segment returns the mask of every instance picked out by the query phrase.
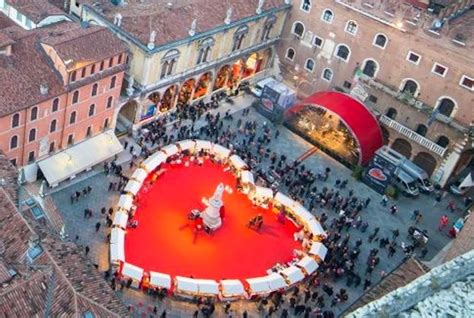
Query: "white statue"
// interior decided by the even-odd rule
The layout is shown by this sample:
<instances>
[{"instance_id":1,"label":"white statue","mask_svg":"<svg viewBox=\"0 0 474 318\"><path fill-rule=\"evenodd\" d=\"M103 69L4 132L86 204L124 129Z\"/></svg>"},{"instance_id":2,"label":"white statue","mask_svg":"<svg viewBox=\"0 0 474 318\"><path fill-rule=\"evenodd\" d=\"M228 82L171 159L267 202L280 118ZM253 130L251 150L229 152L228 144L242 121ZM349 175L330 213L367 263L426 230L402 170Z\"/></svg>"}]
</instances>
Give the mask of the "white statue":
<instances>
[{"instance_id":1,"label":"white statue","mask_svg":"<svg viewBox=\"0 0 474 318\"><path fill-rule=\"evenodd\" d=\"M132 75L130 75L128 79L128 86L126 90L127 95L129 96L133 95L134 89L133 87L134 83L134 79Z\"/></svg>"},{"instance_id":2,"label":"white statue","mask_svg":"<svg viewBox=\"0 0 474 318\"><path fill-rule=\"evenodd\" d=\"M225 24L227 24L227 25L231 23L232 15L233 11L232 7L229 7L227 11L226 19L225 20Z\"/></svg>"},{"instance_id":3,"label":"white statue","mask_svg":"<svg viewBox=\"0 0 474 318\"><path fill-rule=\"evenodd\" d=\"M222 225L222 221L220 215L220 210L223 205L223 193L225 188L222 182L217 187L212 197L208 201L208 205L201 215L204 225L212 230L216 230L218 228Z\"/></svg>"},{"instance_id":4,"label":"white statue","mask_svg":"<svg viewBox=\"0 0 474 318\"><path fill-rule=\"evenodd\" d=\"M150 34L149 41L148 46L147 44L148 49L152 50L153 48L154 50L155 45L156 33L157 32L153 30Z\"/></svg>"},{"instance_id":5,"label":"white statue","mask_svg":"<svg viewBox=\"0 0 474 318\"><path fill-rule=\"evenodd\" d=\"M259 0L258 6L256 10L256 11L257 14L261 14L262 12L262 10L264 3L265 0Z\"/></svg>"},{"instance_id":6,"label":"white statue","mask_svg":"<svg viewBox=\"0 0 474 318\"><path fill-rule=\"evenodd\" d=\"M192 22L191 27L189 31L189 35L192 36L194 36L196 32L197 21L195 18Z\"/></svg>"}]
</instances>

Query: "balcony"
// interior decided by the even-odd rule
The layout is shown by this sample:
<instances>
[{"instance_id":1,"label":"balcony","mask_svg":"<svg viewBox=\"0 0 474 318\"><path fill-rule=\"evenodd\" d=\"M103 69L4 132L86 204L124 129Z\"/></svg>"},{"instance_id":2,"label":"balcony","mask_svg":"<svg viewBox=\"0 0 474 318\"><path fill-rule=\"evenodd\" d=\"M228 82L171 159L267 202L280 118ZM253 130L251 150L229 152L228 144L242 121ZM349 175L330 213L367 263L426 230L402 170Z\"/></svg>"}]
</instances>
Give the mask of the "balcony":
<instances>
[{"instance_id":1,"label":"balcony","mask_svg":"<svg viewBox=\"0 0 474 318\"><path fill-rule=\"evenodd\" d=\"M447 149L442 147L430 140L419 134L407 127L402 125L396 121L384 115L380 115L380 122L386 126L394 130L403 135L441 157L443 157Z\"/></svg>"}]
</instances>

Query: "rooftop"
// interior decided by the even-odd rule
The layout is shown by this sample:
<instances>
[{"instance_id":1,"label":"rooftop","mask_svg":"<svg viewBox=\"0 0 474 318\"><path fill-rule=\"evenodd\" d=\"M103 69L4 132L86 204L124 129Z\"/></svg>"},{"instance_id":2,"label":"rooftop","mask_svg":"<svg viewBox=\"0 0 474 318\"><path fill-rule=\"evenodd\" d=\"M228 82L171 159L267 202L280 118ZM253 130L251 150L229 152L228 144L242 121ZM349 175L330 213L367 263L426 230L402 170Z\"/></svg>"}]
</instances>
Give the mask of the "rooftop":
<instances>
[{"instance_id":1,"label":"rooftop","mask_svg":"<svg viewBox=\"0 0 474 318\"><path fill-rule=\"evenodd\" d=\"M112 23L117 13L122 16L120 28L140 41L144 45L148 44L151 32L156 31L155 45L158 46L189 37L189 32L193 20L196 19L196 33L208 31L223 25L226 18L228 9L232 8L231 20L235 21L256 15L259 0L222 0L218 1L200 0L128 0L123 6L115 6L109 1L87 0L83 3L88 4ZM262 11L285 6L284 0L266 0L263 6Z\"/></svg>"},{"instance_id":2,"label":"rooftop","mask_svg":"<svg viewBox=\"0 0 474 318\"><path fill-rule=\"evenodd\" d=\"M50 1L46 0L33 0L35 1L27 0L5 0L5 2L12 6L29 19L35 23L39 23L44 19L49 16L58 15L66 15L66 13Z\"/></svg>"},{"instance_id":3,"label":"rooftop","mask_svg":"<svg viewBox=\"0 0 474 318\"><path fill-rule=\"evenodd\" d=\"M27 220L16 208L10 196L11 192L16 193L16 177L14 181L8 180L6 186L0 188L0 257L0 278L5 283L0 286L0 316L13 317L52 316L81 316L88 311L99 317L122 316L129 316L126 308L115 295L101 275L84 255L73 243L63 242L49 234L48 230L31 220ZM16 170L1 153L0 155L0 167L2 174L16 175ZM40 241L37 255L31 252L33 239ZM27 256L27 251L36 256L30 261Z\"/></svg>"}]
</instances>

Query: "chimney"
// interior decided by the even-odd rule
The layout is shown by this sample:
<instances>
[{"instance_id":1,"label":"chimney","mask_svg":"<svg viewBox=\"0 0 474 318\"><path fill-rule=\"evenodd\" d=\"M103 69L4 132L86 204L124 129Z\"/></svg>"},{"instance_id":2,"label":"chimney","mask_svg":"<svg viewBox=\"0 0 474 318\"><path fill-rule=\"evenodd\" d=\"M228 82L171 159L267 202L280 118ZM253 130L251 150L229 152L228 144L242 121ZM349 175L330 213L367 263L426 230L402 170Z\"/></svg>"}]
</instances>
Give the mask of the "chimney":
<instances>
[{"instance_id":1,"label":"chimney","mask_svg":"<svg viewBox=\"0 0 474 318\"><path fill-rule=\"evenodd\" d=\"M48 94L49 88L48 90L48 85L46 84L41 84L40 87L40 91L41 95L45 96Z\"/></svg>"}]
</instances>

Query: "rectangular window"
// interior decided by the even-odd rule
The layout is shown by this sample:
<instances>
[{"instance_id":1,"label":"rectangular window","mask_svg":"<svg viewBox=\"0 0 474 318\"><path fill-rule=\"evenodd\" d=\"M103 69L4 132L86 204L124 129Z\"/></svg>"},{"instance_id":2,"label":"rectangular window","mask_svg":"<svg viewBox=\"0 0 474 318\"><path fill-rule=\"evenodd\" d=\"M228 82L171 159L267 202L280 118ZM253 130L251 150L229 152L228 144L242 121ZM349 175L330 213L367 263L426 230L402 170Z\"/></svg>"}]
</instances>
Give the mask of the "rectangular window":
<instances>
[{"instance_id":1,"label":"rectangular window","mask_svg":"<svg viewBox=\"0 0 474 318\"><path fill-rule=\"evenodd\" d=\"M421 55L418 54L411 51L409 51L407 57L406 56L407 61L408 61L416 65L418 65L420 63L421 59Z\"/></svg>"},{"instance_id":2,"label":"rectangular window","mask_svg":"<svg viewBox=\"0 0 474 318\"><path fill-rule=\"evenodd\" d=\"M35 153L36 152L32 151L30 153L29 151L28 158L28 162L29 164L34 162L35 160Z\"/></svg>"},{"instance_id":3,"label":"rectangular window","mask_svg":"<svg viewBox=\"0 0 474 318\"><path fill-rule=\"evenodd\" d=\"M378 100L378 99L377 97L373 95L369 95L368 99L369 101L370 102L374 104L376 104Z\"/></svg>"},{"instance_id":4,"label":"rectangular window","mask_svg":"<svg viewBox=\"0 0 474 318\"><path fill-rule=\"evenodd\" d=\"M68 143L68 145L72 145L74 141L73 135L71 133L68 137L67 145Z\"/></svg>"},{"instance_id":5,"label":"rectangular window","mask_svg":"<svg viewBox=\"0 0 474 318\"><path fill-rule=\"evenodd\" d=\"M432 72L442 77L445 77L447 73L448 69L448 68L440 64L436 63L434 63L432 70Z\"/></svg>"},{"instance_id":6,"label":"rectangular window","mask_svg":"<svg viewBox=\"0 0 474 318\"><path fill-rule=\"evenodd\" d=\"M86 68L83 68L81 72L81 78L84 78L86 75Z\"/></svg>"},{"instance_id":7,"label":"rectangular window","mask_svg":"<svg viewBox=\"0 0 474 318\"><path fill-rule=\"evenodd\" d=\"M53 142L51 142L49 146L49 152L50 154L54 152L55 150L55 143Z\"/></svg>"},{"instance_id":8,"label":"rectangular window","mask_svg":"<svg viewBox=\"0 0 474 318\"><path fill-rule=\"evenodd\" d=\"M344 81L343 86L345 88L350 89L352 85L352 83L348 81Z\"/></svg>"},{"instance_id":9,"label":"rectangular window","mask_svg":"<svg viewBox=\"0 0 474 318\"><path fill-rule=\"evenodd\" d=\"M313 46L320 48L323 46L323 39L317 36L314 36L313 41Z\"/></svg>"},{"instance_id":10,"label":"rectangular window","mask_svg":"<svg viewBox=\"0 0 474 318\"><path fill-rule=\"evenodd\" d=\"M14 158L9 161L13 164L12 165L16 166L17 164L17 159L15 158Z\"/></svg>"},{"instance_id":11,"label":"rectangular window","mask_svg":"<svg viewBox=\"0 0 474 318\"><path fill-rule=\"evenodd\" d=\"M468 89L472 91L474 91L474 78L471 78L465 75L463 75L461 79L459 84L463 87Z\"/></svg>"}]
</instances>

